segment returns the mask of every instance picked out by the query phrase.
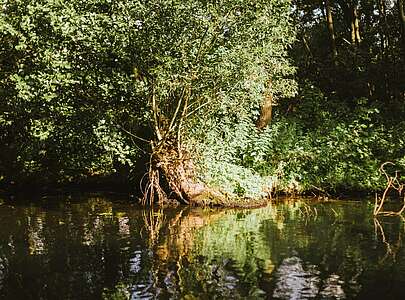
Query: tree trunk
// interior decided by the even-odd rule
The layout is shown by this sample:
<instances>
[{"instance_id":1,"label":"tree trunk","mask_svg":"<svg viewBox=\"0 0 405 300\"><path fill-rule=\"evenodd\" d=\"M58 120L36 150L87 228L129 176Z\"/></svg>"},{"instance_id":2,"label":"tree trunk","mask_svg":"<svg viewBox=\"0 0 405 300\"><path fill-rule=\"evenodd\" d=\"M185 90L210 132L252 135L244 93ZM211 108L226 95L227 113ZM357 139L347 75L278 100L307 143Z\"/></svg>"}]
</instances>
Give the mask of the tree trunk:
<instances>
[{"instance_id":1,"label":"tree trunk","mask_svg":"<svg viewBox=\"0 0 405 300\"><path fill-rule=\"evenodd\" d=\"M405 60L405 9L404 0L398 0L399 18L400 18L402 38L402 54Z\"/></svg>"},{"instance_id":2,"label":"tree trunk","mask_svg":"<svg viewBox=\"0 0 405 300\"><path fill-rule=\"evenodd\" d=\"M385 51L386 37L385 22L385 0L379 0L378 4L379 14L379 19L380 17L379 24L379 30L382 56L385 58Z\"/></svg>"},{"instance_id":3,"label":"tree trunk","mask_svg":"<svg viewBox=\"0 0 405 300\"><path fill-rule=\"evenodd\" d=\"M351 23L351 44L354 45L356 44L355 32L355 28L354 21L352 18Z\"/></svg>"},{"instance_id":4,"label":"tree trunk","mask_svg":"<svg viewBox=\"0 0 405 300\"><path fill-rule=\"evenodd\" d=\"M163 150L157 157L157 165L165 179L171 192L174 193L175 198L183 202L188 203L192 202L195 197L205 192L206 188L204 184L198 182L194 173L195 169L194 165L190 157L184 151L180 156L179 153L182 150L171 148Z\"/></svg>"},{"instance_id":5,"label":"tree trunk","mask_svg":"<svg viewBox=\"0 0 405 300\"><path fill-rule=\"evenodd\" d=\"M392 44L389 30L390 30L387 18L387 11L386 4L385 0L379 0L378 4L379 8L379 33L381 36L381 40L382 60L385 65L389 62L389 54L390 48ZM384 68L381 70L382 74L383 81L381 85L384 95L388 98L390 94L390 83L389 79L388 68Z\"/></svg>"},{"instance_id":6,"label":"tree trunk","mask_svg":"<svg viewBox=\"0 0 405 300\"><path fill-rule=\"evenodd\" d=\"M261 130L265 128L271 121L272 119L272 115L273 97L271 89L271 80L269 80L269 82L265 92L263 103L262 103L260 115L258 120L256 124L256 127Z\"/></svg>"},{"instance_id":7,"label":"tree trunk","mask_svg":"<svg viewBox=\"0 0 405 300\"><path fill-rule=\"evenodd\" d=\"M183 203L192 205L203 206L243 207L246 208L263 206L267 204L267 199L250 199L233 197L217 189L211 188L197 179L195 167L192 158L185 150L177 149L177 140L172 143L166 143L152 154L150 169L148 175L148 182L144 190L144 197L142 201L143 204L151 204L156 202L160 205L178 203Z\"/></svg>"},{"instance_id":8,"label":"tree trunk","mask_svg":"<svg viewBox=\"0 0 405 300\"><path fill-rule=\"evenodd\" d=\"M357 4L353 3L351 7L351 34L352 44L358 46L360 43L360 32L359 19L358 15Z\"/></svg>"},{"instance_id":9,"label":"tree trunk","mask_svg":"<svg viewBox=\"0 0 405 300\"><path fill-rule=\"evenodd\" d=\"M327 25L329 33L330 43L332 55L333 60L336 62L337 53L336 42L334 27L333 21L332 10L330 0L325 0L326 17Z\"/></svg>"}]
</instances>

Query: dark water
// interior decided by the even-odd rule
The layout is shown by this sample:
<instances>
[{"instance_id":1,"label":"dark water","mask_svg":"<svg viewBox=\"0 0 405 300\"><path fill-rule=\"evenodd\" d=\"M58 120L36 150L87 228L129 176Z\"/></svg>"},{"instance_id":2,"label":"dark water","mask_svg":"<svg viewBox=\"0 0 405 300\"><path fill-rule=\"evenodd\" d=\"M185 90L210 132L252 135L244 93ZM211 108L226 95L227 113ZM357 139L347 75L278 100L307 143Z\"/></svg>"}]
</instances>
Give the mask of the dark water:
<instances>
[{"instance_id":1,"label":"dark water","mask_svg":"<svg viewBox=\"0 0 405 300\"><path fill-rule=\"evenodd\" d=\"M405 279L404 222L397 217L374 220L371 216L372 206L364 202L320 202L297 200L252 210L221 210L193 208L158 210L144 210L128 202L99 196L63 198L50 198L31 203L24 202L14 203L0 201L0 299L229 299L310 299L405 299Z\"/></svg>"}]
</instances>

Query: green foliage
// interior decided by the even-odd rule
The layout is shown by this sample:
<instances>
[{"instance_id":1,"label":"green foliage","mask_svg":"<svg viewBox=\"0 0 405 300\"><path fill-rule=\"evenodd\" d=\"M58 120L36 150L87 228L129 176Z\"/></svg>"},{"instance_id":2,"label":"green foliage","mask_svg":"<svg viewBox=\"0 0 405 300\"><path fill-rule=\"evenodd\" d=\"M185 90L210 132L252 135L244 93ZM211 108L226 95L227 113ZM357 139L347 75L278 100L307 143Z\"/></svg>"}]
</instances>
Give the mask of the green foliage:
<instances>
[{"instance_id":1,"label":"green foliage","mask_svg":"<svg viewBox=\"0 0 405 300\"><path fill-rule=\"evenodd\" d=\"M1 12L0 33L1 46L0 51L1 85L0 96L2 100L0 113L1 139L2 151L0 172L15 180L26 178L30 180L37 178L44 180L71 180L79 176L113 172L114 160L129 162L136 156L136 152L128 149L128 140L116 127L118 120L131 118L136 122L140 112L133 109L137 102L136 92L123 50L128 43L128 25L125 19L125 7L102 1L92 1L83 6L81 1L49 1L41 2L26 0L5 1ZM114 8L113 13L109 15L110 10L98 9L105 4L105 8Z\"/></svg>"},{"instance_id":2,"label":"green foliage","mask_svg":"<svg viewBox=\"0 0 405 300\"><path fill-rule=\"evenodd\" d=\"M155 141L162 134L167 134L193 155L202 181L237 196L264 197L273 189L291 192L303 192L311 189L340 190L378 190L382 184L378 169L380 164L388 159L404 166L404 154L403 86L399 39L393 38L397 28L395 8L387 10L385 25L376 17L360 20L367 23L363 28L361 45L346 45L347 23L346 7L338 0L333 7L337 39L338 56L333 64L328 47L328 35L318 2L294 2L293 10L289 0L154 1L61 0L3 0L0 15L0 179L10 181L66 182L97 175L113 174L123 167L132 168L141 161L140 156L150 148L141 141ZM261 132L255 126L270 80L272 93L277 106L273 123ZM359 1L359 12L370 17L377 6L366 1ZM293 21L298 22L298 41ZM384 37L383 47L377 46Z\"/></svg>"},{"instance_id":3,"label":"green foliage","mask_svg":"<svg viewBox=\"0 0 405 300\"><path fill-rule=\"evenodd\" d=\"M359 99L356 109L351 111L336 99L327 99L314 85L306 84L300 90L300 102L294 104L294 110L287 118L279 117L277 121L260 133L248 122L235 125L235 122L229 122L233 127L226 132L211 133L207 135L215 138L205 140L209 146L204 151L205 162L208 166L204 169L205 179L208 183L220 186L229 192L251 196L264 196L268 190L274 188L279 191L288 192L325 191L334 193L339 192L368 191L381 190L385 185L385 179L379 172L380 165L387 160L397 163L397 170L403 170L404 142L404 122L391 126L382 119L379 110L370 106L366 99ZM220 128L230 128L221 123ZM218 144L218 136L222 137Z\"/></svg>"},{"instance_id":4,"label":"green foliage","mask_svg":"<svg viewBox=\"0 0 405 300\"><path fill-rule=\"evenodd\" d=\"M148 140L157 134L152 119L153 114L158 115L159 127L172 130L167 123L178 117L177 107L184 107L185 122L176 125L183 134L184 144L191 145L194 139L202 143L206 132L216 131L220 135L234 127L240 128L229 135L236 139L243 129L252 131L268 80L272 78L275 97L287 97L295 94L296 86L291 76L294 71L287 58L287 49L294 39L293 28L290 23L288 0L259 1L155 1L148 3L141 1L107 1L103 0L81 1L47 1L19 0L5 2L1 12L0 26L1 56L0 95L2 99L0 116L2 155L0 173L13 180L40 178L56 179L64 181L94 174L107 174L113 172L116 164L133 165L138 158L137 145L129 131ZM232 179L240 195L253 188ZM157 111L152 111L151 98L156 102ZM257 176L246 171L241 177Z\"/></svg>"},{"instance_id":5,"label":"green foliage","mask_svg":"<svg viewBox=\"0 0 405 300\"><path fill-rule=\"evenodd\" d=\"M400 168L401 158L404 154L404 124L400 123L393 126L385 123L378 109L370 107L364 99L359 99L356 109L349 112L346 106L336 100L326 98L312 85L305 85L300 92L302 102L295 105L295 112L290 115L288 119L280 120L265 132L269 134L265 139L271 142L272 147L267 149L266 154L262 154L263 159L259 165L252 165L259 170L264 166L279 166L282 174L282 185L289 190L289 186L296 186L298 191L312 190L341 191L367 191L378 190L384 187L385 179L378 171L381 164L386 161L397 162ZM275 171L270 169L264 174L268 174Z\"/></svg>"}]
</instances>

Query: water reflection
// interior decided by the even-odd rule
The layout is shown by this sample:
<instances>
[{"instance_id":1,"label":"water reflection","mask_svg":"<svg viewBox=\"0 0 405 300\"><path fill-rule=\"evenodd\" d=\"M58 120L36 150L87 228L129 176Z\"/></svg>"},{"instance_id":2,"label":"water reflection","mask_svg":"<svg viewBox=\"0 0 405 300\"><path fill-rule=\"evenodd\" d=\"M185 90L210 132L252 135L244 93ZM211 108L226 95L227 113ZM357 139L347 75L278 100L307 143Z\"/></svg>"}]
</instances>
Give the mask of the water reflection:
<instances>
[{"instance_id":1,"label":"water reflection","mask_svg":"<svg viewBox=\"0 0 405 300\"><path fill-rule=\"evenodd\" d=\"M0 206L0 298L13 299L61 298L66 299L181 299L241 298L300 299L400 298L404 294L405 258L402 243L404 224L399 218L374 220L370 217L372 208L365 203L309 202L298 200L276 204L253 210L228 210L192 208L157 210L145 210L127 202L111 201L103 197L88 197L84 199L51 199L35 203L7 203Z\"/></svg>"},{"instance_id":2,"label":"water reflection","mask_svg":"<svg viewBox=\"0 0 405 300\"><path fill-rule=\"evenodd\" d=\"M7 263L5 259L1 257L0 258L0 289L4 288L3 287L3 281L6 275L6 269Z\"/></svg>"},{"instance_id":3,"label":"water reflection","mask_svg":"<svg viewBox=\"0 0 405 300\"><path fill-rule=\"evenodd\" d=\"M307 270L304 270L303 264L300 258L293 256L283 260L278 269L276 275L278 279L276 283L276 287L273 294L274 298L287 299L303 299L314 298L319 292L319 288L320 280L319 275L320 273L314 265L307 266Z\"/></svg>"},{"instance_id":4,"label":"water reflection","mask_svg":"<svg viewBox=\"0 0 405 300\"><path fill-rule=\"evenodd\" d=\"M44 213L41 213L33 218L30 216L27 217L27 230L28 228L27 238L29 246L29 254L33 255L34 254L43 254L45 251L45 245L43 233L43 223Z\"/></svg>"},{"instance_id":5,"label":"water reflection","mask_svg":"<svg viewBox=\"0 0 405 300\"><path fill-rule=\"evenodd\" d=\"M331 299L329 298L341 299L345 299L346 297L342 285L344 281L340 279L340 276L336 274L331 274L325 281L325 285L322 290L320 294L322 298L326 298Z\"/></svg>"}]
</instances>

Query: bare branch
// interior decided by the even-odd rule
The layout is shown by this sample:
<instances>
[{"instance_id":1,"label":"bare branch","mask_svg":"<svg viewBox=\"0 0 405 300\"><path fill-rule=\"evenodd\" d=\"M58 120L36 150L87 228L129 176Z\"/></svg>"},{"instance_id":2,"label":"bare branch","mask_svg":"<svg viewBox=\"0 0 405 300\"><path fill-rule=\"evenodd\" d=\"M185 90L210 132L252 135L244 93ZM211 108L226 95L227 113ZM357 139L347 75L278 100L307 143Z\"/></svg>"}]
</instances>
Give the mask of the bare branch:
<instances>
[{"instance_id":1,"label":"bare branch","mask_svg":"<svg viewBox=\"0 0 405 300\"><path fill-rule=\"evenodd\" d=\"M162 135L160 131L158 116L158 108L156 102L156 97L155 93L154 84L152 84L152 88L151 103L153 114L153 115L155 130L158 141L162 140Z\"/></svg>"},{"instance_id":2,"label":"bare branch","mask_svg":"<svg viewBox=\"0 0 405 300\"><path fill-rule=\"evenodd\" d=\"M405 194L404 196L402 206L400 210L396 212L394 211L384 211L383 208L386 198L390 190L396 190L400 196L402 196L402 192L404 188L405 184L399 183L399 174L396 170L394 176L389 175L384 168L387 165L395 165L391 162L384 162L380 168L380 172L386 177L387 181L387 186L383 193L382 197L380 199L376 193L373 213L374 217L379 215L390 216L397 216L402 214L405 210Z\"/></svg>"}]
</instances>

